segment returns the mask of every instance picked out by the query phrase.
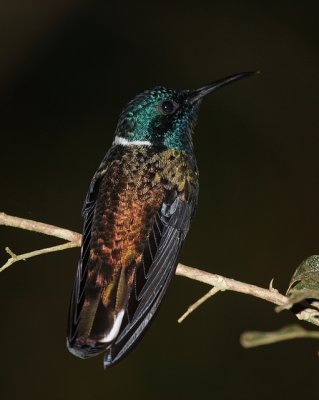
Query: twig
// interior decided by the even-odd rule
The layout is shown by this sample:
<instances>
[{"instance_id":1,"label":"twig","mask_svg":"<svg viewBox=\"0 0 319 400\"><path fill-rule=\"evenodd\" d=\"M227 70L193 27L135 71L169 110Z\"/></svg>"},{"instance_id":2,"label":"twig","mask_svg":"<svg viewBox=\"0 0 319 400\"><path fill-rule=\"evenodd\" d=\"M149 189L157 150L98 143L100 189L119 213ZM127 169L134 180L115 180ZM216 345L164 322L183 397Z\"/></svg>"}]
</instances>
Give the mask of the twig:
<instances>
[{"instance_id":1,"label":"twig","mask_svg":"<svg viewBox=\"0 0 319 400\"><path fill-rule=\"evenodd\" d=\"M277 305L284 305L288 302L288 298L285 296L272 290L261 288L257 286L245 283L221 276L204 271L181 264L178 264L176 274L182 276L208 284L217 288L222 291L227 290L239 292L245 294L251 295L262 299Z\"/></svg>"},{"instance_id":2,"label":"twig","mask_svg":"<svg viewBox=\"0 0 319 400\"><path fill-rule=\"evenodd\" d=\"M227 290L239 292L257 297L280 306L286 305L288 301L287 297L274 291L258 287L257 286L241 282L204 271L181 264L178 264L176 274L214 286L214 290L210 291L210 293ZM31 231L53 236L67 240L68 243L46 249L39 250L20 255L12 255L5 265L0 270L2 271L17 261L32 257L41 254L61 250L74 247L79 247L81 242L81 234L62 228L31 220L8 215L4 213L0 213L0 225L4 225L24 229ZM194 304L201 304L211 295L207 295Z\"/></svg>"},{"instance_id":3,"label":"twig","mask_svg":"<svg viewBox=\"0 0 319 400\"><path fill-rule=\"evenodd\" d=\"M55 252L65 250L70 248L79 247L79 245L77 241L71 241L73 242L69 242L59 245L41 249L26 253L18 255L14 254L8 247L5 248L6 252L11 256L4 265L0 268L0 272L2 272L13 264L18 261L24 260L24 261L29 258L47 253Z\"/></svg>"},{"instance_id":4,"label":"twig","mask_svg":"<svg viewBox=\"0 0 319 400\"><path fill-rule=\"evenodd\" d=\"M213 287L211 290L199 299L193 304L189 306L188 310L178 319L178 323L181 323L186 318L202 304L211 297L217 293L220 289L216 287Z\"/></svg>"},{"instance_id":5,"label":"twig","mask_svg":"<svg viewBox=\"0 0 319 400\"><path fill-rule=\"evenodd\" d=\"M63 239L67 241L74 242L78 242L78 246L80 246L82 234L62 228L55 226L36 221L18 217L12 216L0 211L0 225L3 225L22 229L40 233L52 236Z\"/></svg>"},{"instance_id":6,"label":"twig","mask_svg":"<svg viewBox=\"0 0 319 400\"><path fill-rule=\"evenodd\" d=\"M270 344L282 341L294 339L299 338L310 338L319 339L319 331L310 331L305 329L298 325L290 325L280 329L276 331L271 332L249 331L242 334L240 338L240 342L243 347L248 348L264 345Z\"/></svg>"}]
</instances>

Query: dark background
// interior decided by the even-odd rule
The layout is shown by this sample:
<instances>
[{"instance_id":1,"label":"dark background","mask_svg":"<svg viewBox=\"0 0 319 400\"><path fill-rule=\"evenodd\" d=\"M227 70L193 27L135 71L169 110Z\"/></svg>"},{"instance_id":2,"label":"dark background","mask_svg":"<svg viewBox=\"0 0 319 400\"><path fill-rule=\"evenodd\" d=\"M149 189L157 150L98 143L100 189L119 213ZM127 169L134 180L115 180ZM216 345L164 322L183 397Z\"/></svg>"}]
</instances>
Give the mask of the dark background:
<instances>
[{"instance_id":1,"label":"dark background","mask_svg":"<svg viewBox=\"0 0 319 400\"><path fill-rule=\"evenodd\" d=\"M266 286L275 277L275 286L284 293L294 270L305 257L319 252L318 231L319 188L318 184L319 124L317 95L319 90L318 7L310 1L247 2L149 2L50 0L40 1L11 0L0 2L0 70L1 192L0 209L10 214L50 223L80 231L82 222L80 212L90 179L110 144L119 113L125 103L141 91L159 84L180 88L194 88L233 73L249 70L261 70L261 75L240 82L206 98L202 106L194 139L201 180L199 208L181 257L183 263L240 280ZM175 321L189 305L208 290L207 286L179 277L174 279L157 319L137 349L114 368L104 371L101 357L83 361L70 355L65 348L67 309L79 251L78 249L44 256L16 264L0 276L0 340L0 399L202 399L297 399L318 396L318 342L299 340L247 350L242 349L237 338L246 329L272 330L296 321L288 312L276 315L272 305L254 298L229 292L220 294L205 304L180 325ZM1 228L0 247L10 246L17 254L60 242L54 239L10 228ZM0 261L5 262L6 256L3 249Z\"/></svg>"}]
</instances>

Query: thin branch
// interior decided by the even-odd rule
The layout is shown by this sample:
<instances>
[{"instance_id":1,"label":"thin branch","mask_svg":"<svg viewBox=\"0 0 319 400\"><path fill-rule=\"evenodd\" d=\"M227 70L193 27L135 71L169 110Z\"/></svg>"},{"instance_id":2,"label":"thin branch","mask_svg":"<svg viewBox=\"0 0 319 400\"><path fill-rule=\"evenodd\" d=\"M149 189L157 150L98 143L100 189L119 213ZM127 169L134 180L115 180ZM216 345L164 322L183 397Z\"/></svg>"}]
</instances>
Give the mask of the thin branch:
<instances>
[{"instance_id":1,"label":"thin branch","mask_svg":"<svg viewBox=\"0 0 319 400\"><path fill-rule=\"evenodd\" d=\"M195 303L195 308L201 304L215 292L228 290L250 295L257 297L280 306L285 306L289 301L287 297L279 293L272 288L268 289L257 287L257 286L241 282L194 268L192 268L182 264L178 264L176 272L177 275L202 282L214 286L214 290L210 291L207 295L202 298ZM64 239L69 242L65 244L20 255L16 255L12 254L10 259L7 262L0 270L1 272L15 262L41 254L65 249L75 247L79 247L81 242L81 234L62 228L56 226L50 225L35 221L8 215L4 213L0 213L0 225L15 227Z\"/></svg>"},{"instance_id":2,"label":"thin branch","mask_svg":"<svg viewBox=\"0 0 319 400\"><path fill-rule=\"evenodd\" d=\"M78 242L78 246L80 246L82 234L55 226L32 220L17 217L6 214L4 212L0 212L0 225L3 225L22 229L40 233L52 236L63 239L67 241L74 242Z\"/></svg>"},{"instance_id":3,"label":"thin branch","mask_svg":"<svg viewBox=\"0 0 319 400\"><path fill-rule=\"evenodd\" d=\"M220 289L216 287L213 287L211 290L199 299L193 304L189 306L187 311L178 319L178 323L181 323L186 318L202 304L207 300L218 292L220 291Z\"/></svg>"},{"instance_id":4,"label":"thin branch","mask_svg":"<svg viewBox=\"0 0 319 400\"><path fill-rule=\"evenodd\" d=\"M285 305L288 301L287 297L277 292L272 289L261 288L257 286L245 283L221 276L204 271L181 264L179 264L175 274L182 276L208 284L217 288L222 291L228 290L250 295L257 297L277 305Z\"/></svg>"},{"instance_id":5,"label":"thin branch","mask_svg":"<svg viewBox=\"0 0 319 400\"><path fill-rule=\"evenodd\" d=\"M16 262L23 260L24 261L29 258L30 258L47 253L55 252L65 250L70 248L79 247L79 245L77 241L72 241L63 244L46 248L41 249L26 253L18 255L14 254L8 247L5 248L6 252L11 256L4 265L0 268L0 272L2 272Z\"/></svg>"},{"instance_id":6,"label":"thin branch","mask_svg":"<svg viewBox=\"0 0 319 400\"><path fill-rule=\"evenodd\" d=\"M240 338L240 342L243 347L248 348L264 345L271 344L282 341L300 338L310 338L319 339L319 331L313 331L307 330L298 325L290 325L280 329L276 331L269 332L253 331L248 331L243 333Z\"/></svg>"}]
</instances>

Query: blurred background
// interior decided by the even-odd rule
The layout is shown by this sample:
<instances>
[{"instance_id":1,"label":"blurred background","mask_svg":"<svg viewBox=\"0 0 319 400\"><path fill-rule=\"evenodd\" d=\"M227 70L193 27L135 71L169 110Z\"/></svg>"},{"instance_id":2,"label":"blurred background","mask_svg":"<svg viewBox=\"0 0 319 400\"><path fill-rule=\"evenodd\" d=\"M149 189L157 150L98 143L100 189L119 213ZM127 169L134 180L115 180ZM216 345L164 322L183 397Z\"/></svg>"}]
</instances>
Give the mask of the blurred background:
<instances>
[{"instance_id":1,"label":"blurred background","mask_svg":"<svg viewBox=\"0 0 319 400\"><path fill-rule=\"evenodd\" d=\"M274 286L284 293L295 269L305 257L319 252L318 229L319 217L318 152L319 146L318 83L319 55L318 3L310 1L242 2L147 2L54 0L3 0L0 5L0 53L1 210L10 214L42 221L78 231L82 230L81 207L91 178L110 144L119 113L124 105L139 92L159 84L177 88L195 88L233 73L249 70L261 70L261 75L234 84L206 98L202 105L194 138L200 173L200 201L198 211L181 256L182 263L266 287L274 277ZM176 321L189 305L209 289L205 285L175 276L159 314L146 336L134 351L113 369L103 371L102 356L84 361L69 355L65 346L67 311L79 250L73 249L16 264L0 276L1 332L0 383L1 399L171 399L217 398L222 399L298 399L318 395L318 341L297 340L248 350L241 348L238 338L247 329L272 330L297 321L287 312L276 315L272 305L254 298L229 292L219 294L207 302L179 326ZM60 243L56 239L9 228L0 228L1 263L6 261L5 245L18 253Z\"/></svg>"}]
</instances>

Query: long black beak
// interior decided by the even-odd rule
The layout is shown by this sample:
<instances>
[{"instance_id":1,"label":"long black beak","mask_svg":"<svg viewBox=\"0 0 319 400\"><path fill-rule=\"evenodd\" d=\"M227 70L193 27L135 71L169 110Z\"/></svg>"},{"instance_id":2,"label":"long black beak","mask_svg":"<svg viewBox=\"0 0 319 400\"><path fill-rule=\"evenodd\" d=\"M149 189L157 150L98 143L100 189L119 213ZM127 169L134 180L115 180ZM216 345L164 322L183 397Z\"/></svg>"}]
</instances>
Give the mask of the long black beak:
<instances>
[{"instance_id":1,"label":"long black beak","mask_svg":"<svg viewBox=\"0 0 319 400\"><path fill-rule=\"evenodd\" d=\"M218 89L231 83L239 80L245 78L255 75L259 73L259 71L257 72L245 72L237 74L221 79L209 84L202 87L196 90L192 91L190 91L187 101L188 102L192 104L198 101L205 96L210 93L217 90Z\"/></svg>"}]
</instances>

